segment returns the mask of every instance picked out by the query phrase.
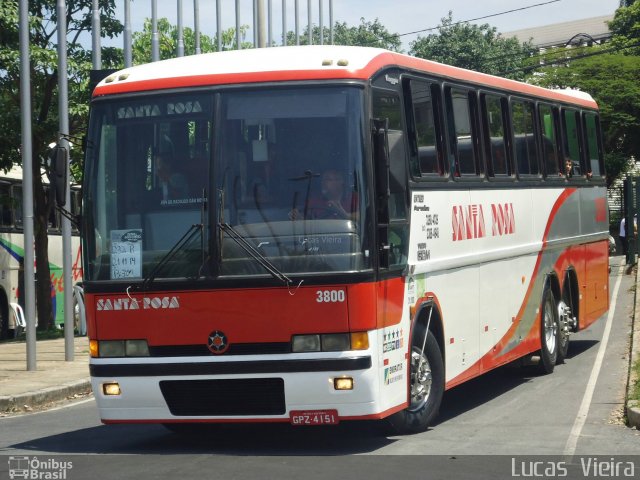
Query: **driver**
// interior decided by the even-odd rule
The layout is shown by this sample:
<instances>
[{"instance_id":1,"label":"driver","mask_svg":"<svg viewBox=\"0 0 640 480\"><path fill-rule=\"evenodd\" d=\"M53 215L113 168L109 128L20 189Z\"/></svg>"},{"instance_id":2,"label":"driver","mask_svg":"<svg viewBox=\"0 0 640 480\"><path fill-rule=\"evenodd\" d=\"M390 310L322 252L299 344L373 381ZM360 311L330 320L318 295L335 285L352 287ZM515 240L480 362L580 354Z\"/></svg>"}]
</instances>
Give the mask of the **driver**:
<instances>
[{"instance_id":1,"label":"driver","mask_svg":"<svg viewBox=\"0 0 640 480\"><path fill-rule=\"evenodd\" d=\"M357 197L351 194L345 194L345 182L343 173L335 169L326 169L321 176L321 197L311 197L308 202L307 210L310 218L323 219L347 219L354 220L357 212ZM296 220L300 216L298 211L294 208L289 215L292 220Z\"/></svg>"}]
</instances>

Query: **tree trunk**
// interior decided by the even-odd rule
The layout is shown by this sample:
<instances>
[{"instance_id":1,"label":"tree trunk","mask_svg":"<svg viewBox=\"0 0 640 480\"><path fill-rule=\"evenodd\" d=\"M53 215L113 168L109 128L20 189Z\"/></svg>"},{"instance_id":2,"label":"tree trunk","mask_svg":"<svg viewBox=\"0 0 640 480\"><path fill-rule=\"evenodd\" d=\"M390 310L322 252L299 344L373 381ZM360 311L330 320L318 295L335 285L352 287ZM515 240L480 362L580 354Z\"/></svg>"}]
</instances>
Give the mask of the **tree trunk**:
<instances>
[{"instance_id":1,"label":"tree trunk","mask_svg":"<svg viewBox=\"0 0 640 480\"><path fill-rule=\"evenodd\" d=\"M33 165L34 226L36 269L36 302L38 322L38 329L43 331L54 327L54 316L52 311L51 282L48 255L48 241L47 230L50 205L49 199L45 193L41 176L39 159L34 154Z\"/></svg>"}]
</instances>

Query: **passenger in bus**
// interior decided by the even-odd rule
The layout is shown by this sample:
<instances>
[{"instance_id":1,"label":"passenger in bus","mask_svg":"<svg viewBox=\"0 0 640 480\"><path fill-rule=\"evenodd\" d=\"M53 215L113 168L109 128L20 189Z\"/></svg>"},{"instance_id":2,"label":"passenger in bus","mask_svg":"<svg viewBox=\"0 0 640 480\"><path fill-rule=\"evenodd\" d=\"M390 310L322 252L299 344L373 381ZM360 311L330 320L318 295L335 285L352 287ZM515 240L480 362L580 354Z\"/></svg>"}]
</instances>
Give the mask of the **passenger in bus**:
<instances>
[{"instance_id":1,"label":"passenger in bus","mask_svg":"<svg viewBox=\"0 0 640 480\"><path fill-rule=\"evenodd\" d=\"M345 192L345 181L343 173L336 169L331 168L324 171L321 177L321 196L309 197L306 209L308 218L317 219L346 219L355 220L357 209L357 197L350 192ZM296 220L301 216L297 208L294 207L289 214L289 219Z\"/></svg>"},{"instance_id":2,"label":"passenger in bus","mask_svg":"<svg viewBox=\"0 0 640 480\"><path fill-rule=\"evenodd\" d=\"M178 199L188 198L189 192L188 184L184 174L177 172L175 157L167 152L158 152L155 156L155 169L157 182L156 185L161 201L166 201Z\"/></svg>"}]
</instances>

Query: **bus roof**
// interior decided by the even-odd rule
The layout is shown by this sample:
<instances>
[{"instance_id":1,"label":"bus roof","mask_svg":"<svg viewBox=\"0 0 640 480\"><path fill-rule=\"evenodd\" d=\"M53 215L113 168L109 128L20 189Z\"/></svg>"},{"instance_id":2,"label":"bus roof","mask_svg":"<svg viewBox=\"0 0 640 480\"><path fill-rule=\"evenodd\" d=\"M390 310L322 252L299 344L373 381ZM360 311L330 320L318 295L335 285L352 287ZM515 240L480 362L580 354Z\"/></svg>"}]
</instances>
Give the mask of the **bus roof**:
<instances>
[{"instance_id":1,"label":"bus roof","mask_svg":"<svg viewBox=\"0 0 640 480\"><path fill-rule=\"evenodd\" d=\"M94 97L122 93L213 85L283 81L347 79L366 80L383 68L397 66L454 80L458 80L523 94L565 102L591 108L597 108L595 101L587 93L578 95L558 90L551 90L519 82L376 48L343 46L293 46L229 51L176 58L137 66L119 71L102 80L92 93Z\"/></svg>"}]
</instances>

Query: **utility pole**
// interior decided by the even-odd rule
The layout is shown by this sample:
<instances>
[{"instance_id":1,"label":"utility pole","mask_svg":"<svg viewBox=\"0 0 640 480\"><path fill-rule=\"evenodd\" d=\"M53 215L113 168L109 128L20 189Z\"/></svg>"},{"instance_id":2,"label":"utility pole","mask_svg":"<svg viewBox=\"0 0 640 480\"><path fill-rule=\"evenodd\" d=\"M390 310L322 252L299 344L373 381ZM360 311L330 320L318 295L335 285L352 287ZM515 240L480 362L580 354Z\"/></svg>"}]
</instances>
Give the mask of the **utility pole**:
<instances>
[{"instance_id":1,"label":"utility pole","mask_svg":"<svg viewBox=\"0 0 640 480\"><path fill-rule=\"evenodd\" d=\"M131 5L131 0L124 0L125 12L124 37L124 59L125 67L128 68L132 66L132 42L131 19L130 9Z\"/></svg>"},{"instance_id":2,"label":"utility pole","mask_svg":"<svg viewBox=\"0 0 640 480\"><path fill-rule=\"evenodd\" d=\"M222 51L222 42L221 19L221 0L216 0L216 17L217 39L217 51L220 52Z\"/></svg>"},{"instance_id":3,"label":"utility pole","mask_svg":"<svg viewBox=\"0 0 640 480\"><path fill-rule=\"evenodd\" d=\"M286 0L282 0L282 45L285 46L287 45L287 30L286 25L287 21L286 10Z\"/></svg>"},{"instance_id":4,"label":"utility pole","mask_svg":"<svg viewBox=\"0 0 640 480\"><path fill-rule=\"evenodd\" d=\"M177 36L178 34L177 43L177 57L184 57L184 39L183 30L182 7L182 0L177 0Z\"/></svg>"},{"instance_id":5,"label":"utility pole","mask_svg":"<svg viewBox=\"0 0 640 480\"><path fill-rule=\"evenodd\" d=\"M101 70L101 50L100 19L99 0L92 0L92 47L93 69L96 70ZM65 25L66 23L66 14L65 16ZM59 19L57 24L60 24Z\"/></svg>"},{"instance_id":6,"label":"utility pole","mask_svg":"<svg viewBox=\"0 0 640 480\"><path fill-rule=\"evenodd\" d=\"M157 0L152 0L152 32L151 36L152 58L152 62L160 61L159 38L157 27Z\"/></svg>"},{"instance_id":7,"label":"utility pole","mask_svg":"<svg viewBox=\"0 0 640 480\"><path fill-rule=\"evenodd\" d=\"M258 20L258 44L259 48L264 48L266 43L265 32L265 19L264 4L264 0L257 0Z\"/></svg>"},{"instance_id":8,"label":"utility pole","mask_svg":"<svg viewBox=\"0 0 640 480\"><path fill-rule=\"evenodd\" d=\"M334 30L333 9L333 0L329 0L329 12L330 32L330 44L333 45L334 43Z\"/></svg>"},{"instance_id":9,"label":"utility pole","mask_svg":"<svg viewBox=\"0 0 640 480\"><path fill-rule=\"evenodd\" d=\"M300 45L300 41L299 20L299 0L295 0L294 12L295 16L295 33L296 45Z\"/></svg>"},{"instance_id":10,"label":"utility pole","mask_svg":"<svg viewBox=\"0 0 640 480\"><path fill-rule=\"evenodd\" d=\"M267 19L268 25L268 47L272 47L273 46L272 25L272 0L268 0L267 2L268 16L268 21Z\"/></svg>"},{"instance_id":11,"label":"utility pole","mask_svg":"<svg viewBox=\"0 0 640 480\"><path fill-rule=\"evenodd\" d=\"M33 208L33 174L31 112L31 93L30 70L28 0L19 0L19 40L20 62L20 99L21 121L21 151L23 170L23 207L24 253L26 334L27 370L32 371L37 370L36 354L35 297L34 249L33 244L34 237Z\"/></svg>"},{"instance_id":12,"label":"utility pole","mask_svg":"<svg viewBox=\"0 0 640 480\"><path fill-rule=\"evenodd\" d=\"M67 51L67 45L66 0L57 0L58 74L58 108L60 140L59 145L69 152L69 143L67 137L69 133L68 102ZM70 219L63 215L61 220L63 248L64 324L65 352L65 361L74 361L74 339L72 270L71 253L71 226ZM70 209L70 187L65 185L65 207ZM67 183L71 177L70 174L69 161L65 164ZM99 22L99 9L97 15ZM99 29L98 36L94 34L94 38L99 36Z\"/></svg>"},{"instance_id":13,"label":"utility pole","mask_svg":"<svg viewBox=\"0 0 640 480\"><path fill-rule=\"evenodd\" d=\"M199 17L199 0L194 0L194 25L195 47L195 54L197 55L201 54L200 36Z\"/></svg>"},{"instance_id":14,"label":"utility pole","mask_svg":"<svg viewBox=\"0 0 640 480\"><path fill-rule=\"evenodd\" d=\"M240 0L236 0L235 4L236 12L235 10L236 18L236 44L237 42L236 48L237 50L241 50L242 46L241 45L241 32L240 9Z\"/></svg>"},{"instance_id":15,"label":"utility pole","mask_svg":"<svg viewBox=\"0 0 640 480\"><path fill-rule=\"evenodd\" d=\"M312 0L307 0L308 20L308 45L312 45L313 43L313 35L312 14Z\"/></svg>"},{"instance_id":16,"label":"utility pole","mask_svg":"<svg viewBox=\"0 0 640 480\"><path fill-rule=\"evenodd\" d=\"M323 0L319 0L319 27L320 45L324 45L323 18Z\"/></svg>"}]
</instances>

